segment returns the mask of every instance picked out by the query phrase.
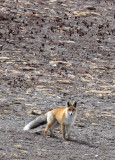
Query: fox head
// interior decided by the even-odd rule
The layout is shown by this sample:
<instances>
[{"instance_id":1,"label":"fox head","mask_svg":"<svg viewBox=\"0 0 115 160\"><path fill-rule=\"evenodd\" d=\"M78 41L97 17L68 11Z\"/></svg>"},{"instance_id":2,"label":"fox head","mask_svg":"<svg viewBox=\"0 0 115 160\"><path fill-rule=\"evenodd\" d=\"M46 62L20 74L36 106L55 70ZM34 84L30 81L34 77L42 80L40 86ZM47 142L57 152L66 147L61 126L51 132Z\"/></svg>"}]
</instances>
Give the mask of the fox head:
<instances>
[{"instance_id":1,"label":"fox head","mask_svg":"<svg viewBox=\"0 0 115 160\"><path fill-rule=\"evenodd\" d=\"M69 102L67 102L67 110L69 114L70 115L74 115L76 113L77 109L76 104L77 106L77 102L76 101L72 104Z\"/></svg>"}]
</instances>

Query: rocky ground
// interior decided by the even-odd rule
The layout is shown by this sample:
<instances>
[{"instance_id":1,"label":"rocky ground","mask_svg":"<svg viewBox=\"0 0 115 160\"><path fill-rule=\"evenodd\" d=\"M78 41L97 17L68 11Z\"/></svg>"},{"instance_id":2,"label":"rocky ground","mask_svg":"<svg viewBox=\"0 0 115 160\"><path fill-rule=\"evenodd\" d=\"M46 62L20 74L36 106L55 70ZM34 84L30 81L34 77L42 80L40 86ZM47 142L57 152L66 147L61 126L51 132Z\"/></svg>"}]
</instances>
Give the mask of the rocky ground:
<instances>
[{"instance_id":1,"label":"rocky ground","mask_svg":"<svg viewBox=\"0 0 115 160\"><path fill-rule=\"evenodd\" d=\"M1 0L0 3L0 86L0 160L24 159L27 160L89 160L115 160L115 84L115 76L114 78L115 65L115 2L111 0L69 0L71 1L63 0ZM74 126L71 132L72 141L63 141L60 128L55 131L56 138L45 138L44 133L45 126L39 127L38 129L28 132L23 132L23 126L44 112L57 107L65 107L68 100L77 101L78 111L78 116Z\"/></svg>"}]
</instances>

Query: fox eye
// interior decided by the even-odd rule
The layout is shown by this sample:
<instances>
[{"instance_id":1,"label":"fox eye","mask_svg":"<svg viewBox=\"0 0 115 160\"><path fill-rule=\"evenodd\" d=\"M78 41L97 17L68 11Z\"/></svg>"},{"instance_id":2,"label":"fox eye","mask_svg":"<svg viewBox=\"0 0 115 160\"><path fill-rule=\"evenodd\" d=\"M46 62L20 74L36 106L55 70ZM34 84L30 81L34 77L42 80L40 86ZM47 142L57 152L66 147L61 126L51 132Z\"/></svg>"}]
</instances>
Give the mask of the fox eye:
<instances>
[{"instance_id":1,"label":"fox eye","mask_svg":"<svg viewBox=\"0 0 115 160\"><path fill-rule=\"evenodd\" d=\"M68 109L68 111L74 112L76 110L74 109L70 109L72 108Z\"/></svg>"}]
</instances>

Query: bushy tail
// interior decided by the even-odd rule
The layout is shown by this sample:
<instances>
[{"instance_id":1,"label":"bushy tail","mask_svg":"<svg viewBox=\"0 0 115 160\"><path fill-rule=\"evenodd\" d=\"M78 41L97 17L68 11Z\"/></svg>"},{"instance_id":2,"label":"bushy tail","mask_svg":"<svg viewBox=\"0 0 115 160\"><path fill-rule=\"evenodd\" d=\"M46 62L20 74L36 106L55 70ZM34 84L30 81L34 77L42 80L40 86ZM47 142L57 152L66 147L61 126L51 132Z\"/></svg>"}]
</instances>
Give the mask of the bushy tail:
<instances>
[{"instance_id":1,"label":"bushy tail","mask_svg":"<svg viewBox=\"0 0 115 160\"><path fill-rule=\"evenodd\" d=\"M26 131L27 130L33 129L39 126L47 123L47 115L43 114L45 115L41 115L34 120L27 124L27 125L22 129Z\"/></svg>"}]
</instances>

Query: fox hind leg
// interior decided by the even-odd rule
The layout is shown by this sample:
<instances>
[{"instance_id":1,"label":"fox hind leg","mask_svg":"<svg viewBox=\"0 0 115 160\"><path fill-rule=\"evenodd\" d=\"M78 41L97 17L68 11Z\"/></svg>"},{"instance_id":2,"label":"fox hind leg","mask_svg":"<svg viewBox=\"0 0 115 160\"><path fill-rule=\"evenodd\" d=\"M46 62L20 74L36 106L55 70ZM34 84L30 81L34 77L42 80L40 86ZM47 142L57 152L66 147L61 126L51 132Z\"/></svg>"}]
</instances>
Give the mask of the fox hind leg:
<instances>
[{"instance_id":1,"label":"fox hind leg","mask_svg":"<svg viewBox=\"0 0 115 160\"><path fill-rule=\"evenodd\" d=\"M59 124L55 119L51 128L50 127L50 132L52 137L55 137L54 133L53 132L53 131Z\"/></svg>"},{"instance_id":2,"label":"fox hind leg","mask_svg":"<svg viewBox=\"0 0 115 160\"><path fill-rule=\"evenodd\" d=\"M48 130L52 127L52 124L50 123L48 123L45 130L45 135L47 138L47 134Z\"/></svg>"},{"instance_id":3,"label":"fox hind leg","mask_svg":"<svg viewBox=\"0 0 115 160\"><path fill-rule=\"evenodd\" d=\"M49 129L50 131L52 136L52 133L53 135L52 129L54 125L56 120L55 119L51 112L48 112L47 117L47 125L45 131L45 135L47 138L47 133Z\"/></svg>"}]
</instances>

